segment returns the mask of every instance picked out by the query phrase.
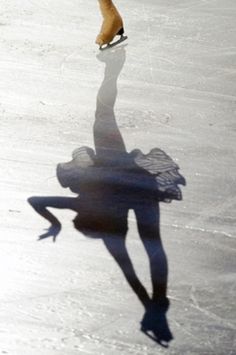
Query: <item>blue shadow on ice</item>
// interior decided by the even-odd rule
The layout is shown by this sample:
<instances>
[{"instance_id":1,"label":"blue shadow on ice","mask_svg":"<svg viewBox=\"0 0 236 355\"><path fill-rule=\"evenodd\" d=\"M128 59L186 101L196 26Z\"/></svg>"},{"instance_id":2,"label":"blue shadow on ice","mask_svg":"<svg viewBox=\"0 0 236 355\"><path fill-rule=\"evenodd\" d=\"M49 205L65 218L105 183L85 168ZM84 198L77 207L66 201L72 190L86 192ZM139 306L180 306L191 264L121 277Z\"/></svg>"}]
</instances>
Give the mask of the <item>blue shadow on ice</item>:
<instances>
[{"instance_id":1,"label":"blue shadow on ice","mask_svg":"<svg viewBox=\"0 0 236 355\"><path fill-rule=\"evenodd\" d=\"M78 148L73 152L71 161L57 165L57 176L61 186L65 188L69 187L78 197L31 197L28 201L37 212L52 224L47 233L41 235L39 239L50 237L55 241L61 227L60 221L46 208L70 209L77 213L73 222L76 229L88 237L102 239L107 249L121 269L128 283L145 308L145 313L141 322L141 330L162 346L167 347L169 342L173 339L166 316L169 305L167 293L168 265L160 234L160 223L159 202L168 202L182 199L181 191L178 185L185 185L185 179L179 173L179 167L165 152L158 148L154 148L146 155L137 149L127 152L124 142L116 122L114 107L117 96L117 80L125 62L125 46L99 54L98 59L105 63L105 72L103 81L97 95L97 102L93 132L95 149L85 146ZM128 229L128 212L131 208L134 212L136 217L139 235L146 251L149 260L153 292L151 298L137 276L126 247L125 241Z\"/></svg>"}]
</instances>

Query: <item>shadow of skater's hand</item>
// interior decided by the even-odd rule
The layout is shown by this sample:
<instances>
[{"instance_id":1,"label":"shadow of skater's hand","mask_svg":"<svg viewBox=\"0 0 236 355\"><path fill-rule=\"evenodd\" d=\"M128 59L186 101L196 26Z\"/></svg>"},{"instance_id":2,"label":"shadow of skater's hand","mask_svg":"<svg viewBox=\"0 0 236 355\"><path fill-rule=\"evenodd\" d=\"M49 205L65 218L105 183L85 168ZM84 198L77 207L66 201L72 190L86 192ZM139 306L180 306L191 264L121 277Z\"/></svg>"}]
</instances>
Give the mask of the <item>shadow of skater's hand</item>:
<instances>
[{"instance_id":1,"label":"shadow of skater's hand","mask_svg":"<svg viewBox=\"0 0 236 355\"><path fill-rule=\"evenodd\" d=\"M53 237L53 242L57 241L56 240L57 235L60 233L61 228L61 224L59 223L57 224L52 225L47 229L46 230L47 232L43 234L38 237L38 240L47 239L45 238Z\"/></svg>"},{"instance_id":2,"label":"shadow of skater's hand","mask_svg":"<svg viewBox=\"0 0 236 355\"><path fill-rule=\"evenodd\" d=\"M141 331L143 331L146 335L159 344L163 347L167 348L168 347L168 343L173 339L173 336L169 328L168 322L166 317L166 313L168 308L168 306L159 305L154 303L152 303L146 310L146 312L141 322Z\"/></svg>"}]
</instances>

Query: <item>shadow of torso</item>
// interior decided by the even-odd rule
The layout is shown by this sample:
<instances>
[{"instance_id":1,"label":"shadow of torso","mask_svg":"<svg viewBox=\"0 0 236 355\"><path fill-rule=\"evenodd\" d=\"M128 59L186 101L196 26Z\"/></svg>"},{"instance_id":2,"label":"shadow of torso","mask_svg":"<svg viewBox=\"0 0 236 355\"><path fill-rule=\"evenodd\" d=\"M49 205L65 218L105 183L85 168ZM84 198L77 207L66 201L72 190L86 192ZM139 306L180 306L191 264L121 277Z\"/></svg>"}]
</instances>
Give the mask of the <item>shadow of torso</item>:
<instances>
[{"instance_id":1,"label":"shadow of torso","mask_svg":"<svg viewBox=\"0 0 236 355\"><path fill-rule=\"evenodd\" d=\"M74 152L74 156L72 161L68 163L59 164L57 170L58 179L63 187L70 187L71 191L79 195L74 209L79 213L74 220L75 227L85 235L90 237L103 238L108 235L125 235L128 229L127 222L127 214L130 209L136 210L142 207L147 208L154 204L157 204L161 197L161 193L157 189L157 182L154 176L136 164L133 158L140 153L135 151L129 154L124 152L114 159L114 155L109 159L97 159L93 150L88 147L81 147Z\"/></svg>"}]
</instances>

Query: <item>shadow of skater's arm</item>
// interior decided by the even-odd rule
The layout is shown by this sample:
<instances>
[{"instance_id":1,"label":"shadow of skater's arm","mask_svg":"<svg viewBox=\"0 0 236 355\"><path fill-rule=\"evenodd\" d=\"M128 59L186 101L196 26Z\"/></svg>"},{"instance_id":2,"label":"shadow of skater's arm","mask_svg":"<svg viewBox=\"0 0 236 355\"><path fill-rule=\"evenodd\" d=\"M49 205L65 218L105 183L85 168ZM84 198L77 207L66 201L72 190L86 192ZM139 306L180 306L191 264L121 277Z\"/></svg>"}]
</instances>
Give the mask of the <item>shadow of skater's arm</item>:
<instances>
[{"instance_id":1,"label":"shadow of skater's arm","mask_svg":"<svg viewBox=\"0 0 236 355\"><path fill-rule=\"evenodd\" d=\"M56 237L59 233L61 229L61 224L59 220L46 208L50 207L60 209L68 209L75 210L75 202L76 198L68 197L70 198L64 197L40 197L34 196L36 197L30 197L28 200L29 204L33 207L35 211L49 222L51 223L51 225L45 234L40 235L39 238L40 240L52 236L54 241L55 241Z\"/></svg>"}]
</instances>

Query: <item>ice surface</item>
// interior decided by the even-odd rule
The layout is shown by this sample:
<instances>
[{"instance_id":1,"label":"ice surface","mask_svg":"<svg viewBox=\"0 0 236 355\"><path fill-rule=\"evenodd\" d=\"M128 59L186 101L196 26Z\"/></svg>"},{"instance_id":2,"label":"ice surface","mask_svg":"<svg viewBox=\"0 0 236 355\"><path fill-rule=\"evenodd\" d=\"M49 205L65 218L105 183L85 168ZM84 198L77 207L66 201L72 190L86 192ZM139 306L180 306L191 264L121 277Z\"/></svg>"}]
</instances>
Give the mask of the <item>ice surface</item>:
<instances>
[{"instance_id":1,"label":"ice surface","mask_svg":"<svg viewBox=\"0 0 236 355\"><path fill-rule=\"evenodd\" d=\"M82 146L94 147L93 129L97 95L103 79L105 64L97 59L98 50L94 42L102 21L95 1L15 0L2 0L0 16L0 109L1 119L0 142L1 146L0 259L1 288L0 299L0 353L19 355L104 354L209 354L219 355L235 353L235 248L236 196L235 192L236 160L236 124L235 120L236 64L236 5L234 0L128 0L119 0L115 2L124 19L126 33L129 38L125 48L126 59L118 80L118 93L115 106L116 121L128 152L139 149L146 154L155 146L167 153L178 165L188 184L182 188L184 200L161 205L161 234L169 265L168 295L171 303L165 318L174 338L167 351L139 330L145 310L101 240L92 240L75 230L72 223L75 213L69 210L53 210L63 226L55 244L50 238L37 242L37 238L49 224L35 213L26 200L31 196L75 196L68 190L61 187L56 178L56 167L58 163L69 161L74 150ZM151 285L148 260L138 234L135 214L129 211L127 246L137 274L151 295Z\"/></svg>"}]
</instances>

